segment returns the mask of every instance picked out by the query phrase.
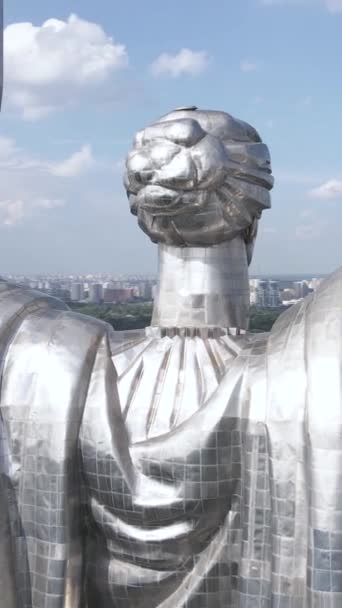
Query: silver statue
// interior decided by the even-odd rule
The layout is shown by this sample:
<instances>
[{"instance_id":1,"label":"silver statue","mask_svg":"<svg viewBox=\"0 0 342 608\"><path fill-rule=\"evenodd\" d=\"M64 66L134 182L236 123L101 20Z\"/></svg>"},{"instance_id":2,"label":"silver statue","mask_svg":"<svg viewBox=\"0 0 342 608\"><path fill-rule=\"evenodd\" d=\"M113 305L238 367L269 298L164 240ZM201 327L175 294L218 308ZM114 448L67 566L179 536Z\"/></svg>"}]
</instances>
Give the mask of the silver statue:
<instances>
[{"instance_id":1,"label":"silver statue","mask_svg":"<svg viewBox=\"0 0 342 608\"><path fill-rule=\"evenodd\" d=\"M248 268L261 212L270 206L272 179L268 150L252 127L223 113L184 108L167 115L137 135L132 153L128 157L125 182L132 210L144 231L159 244L160 278L151 327L143 331L114 332L106 324L69 312L61 302L0 282L0 341L2 365L0 439L0 608L339 608L342 604L342 420L341 385L342 273L337 271L318 291L280 317L270 334L250 335L246 332L248 313Z\"/></svg>"}]
</instances>

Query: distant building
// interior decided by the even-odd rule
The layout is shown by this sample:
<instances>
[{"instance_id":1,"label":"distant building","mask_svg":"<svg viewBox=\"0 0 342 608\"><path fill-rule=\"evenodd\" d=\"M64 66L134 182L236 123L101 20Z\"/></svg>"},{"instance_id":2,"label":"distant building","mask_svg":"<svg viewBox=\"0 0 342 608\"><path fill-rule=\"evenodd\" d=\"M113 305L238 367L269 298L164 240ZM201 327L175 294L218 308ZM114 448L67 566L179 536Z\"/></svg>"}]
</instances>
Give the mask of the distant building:
<instances>
[{"instance_id":1,"label":"distant building","mask_svg":"<svg viewBox=\"0 0 342 608\"><path fill-rule=\"evenodd\" d=\"M266 280L260 280L256 290L256 305L259 307L266 307L268 306L267 301L268 303L268 288L269 282Z\"/></svg>"},{"instance_id":2,"label":"distant building","mask_svg":"<svg viewBox=\"0 0 342 608\"><path fill-rule=\"evenodd\" d=\"M109 303L123 303L132 298L132 288L105 288L103 294L103 298L104 302Z\"/></svg>"},{"instance_id":3,"label":"distant building","mask_svg":"<svg viewBox=\"0 0 342 608\"><path fill-rule=\"evenodd\" d=\"M131 292L131 297L135 297L137 298L141 297L140 294L140 286L138 285L132 285L130 286Z\"/></svg>"},{"instance_id":4,"label":"distant building","mask_svg":"<svg viewBox=\"0 0 342 608\"><path fill-rule=\"evenodd\" d=\"M93 303L100 303L103 299L103 288L102 284L98 283L93 283L89 285L89 301Z\"/></svg>"},{"instance_id":5,"label":"distant building","mask_svg":"<svg viewBox=\"0 0 342 608\"><path fill-rule=\"evenodd\" d=\"M295 299L301 299L305 297L310 293L310 289L307 281L297 281L293 283L293 287L294 291Z\"/></svg>"},{"instance_id":6,"label":"distant building","mask_svg":"<svg viewBox=\"0 0 342 608\"><path fill-rule=\"evenodd\" d=\"M103 301L106 303L110 303L114 302L115 295L115 289L111 287L104 287L103 292Z\"/></svg>"},{"instance_id":7,"label":"distant building","mask_svg":"<svg viewBox=\"0 0 342 608\"><path fill-rule=\"evenodd\" d=\"M250 303L258 307L277 307L281 305L280 290L278 281L264 280L252 279L250 282Z\"/></svg>"},{"instance_id":8,"label":"distant building","mask_svg":"<svg viewBox=\"0 0 342 608\"><path fill-rule=\"evenodd\" d=\"M268 306L273 307L277 307L281 305L280 290L278 281L269 281L268 300Z\"/></svg>"},{"instance_id":9,"label":"distant building","mask_svg":"<svg viewBox=\"0 0 342 608\"><path fill-rule=\"evenodd\" d=\"M72 301L79 301L83 300L85 296L84 285L81 283L72 283L70 292Z\"/></svg>"},{"instance_id":10,"label":"distant building","mask_svg":"<svg viewBox=\"0 0 342 608\"><path fill-rule=\"evenodd\" d=\"M139 293L140 297L146 300L152 300L152 296L153 284L150 280L145 282L141 282L139 286Z\"/></svg>"},{"instance_id":11,"label":"distant building","mask_svg":"<svg viewBox=\"0 0 342 608\"><path fill-rule=\"evenodd\" d=\"M250 298L250 304L252 305L256 305L257 303L257 289L259 284L259 280L257 279L251 279L249 280Z\"/></svg>"}]
</instances>

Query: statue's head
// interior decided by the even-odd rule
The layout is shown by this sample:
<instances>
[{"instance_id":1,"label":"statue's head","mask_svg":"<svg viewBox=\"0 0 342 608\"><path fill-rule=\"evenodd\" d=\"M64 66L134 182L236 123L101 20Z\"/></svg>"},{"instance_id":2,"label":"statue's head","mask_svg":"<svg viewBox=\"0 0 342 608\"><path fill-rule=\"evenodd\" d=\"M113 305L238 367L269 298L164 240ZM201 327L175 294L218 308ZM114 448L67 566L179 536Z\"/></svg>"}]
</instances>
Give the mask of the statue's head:
<instances>
[{"instance_id":1,"label":"statue's head","mask_svg":"<svg viewBox=\"0 0 342 608\"><path fill-rule=\"evenodd\" d=\"M270 207L270 191L273 186L269 151L254 128L224 112L199 110L193 107L179 109L166 115L136 135L133 149L128 156L126 164L125 184L132 214L137 215L139 225L152 241L178 246L205 247L231 240L239 235L245 240L248 260L250 261L257 229L257 224L263 210Z\"/></svg>"}]
</instances>

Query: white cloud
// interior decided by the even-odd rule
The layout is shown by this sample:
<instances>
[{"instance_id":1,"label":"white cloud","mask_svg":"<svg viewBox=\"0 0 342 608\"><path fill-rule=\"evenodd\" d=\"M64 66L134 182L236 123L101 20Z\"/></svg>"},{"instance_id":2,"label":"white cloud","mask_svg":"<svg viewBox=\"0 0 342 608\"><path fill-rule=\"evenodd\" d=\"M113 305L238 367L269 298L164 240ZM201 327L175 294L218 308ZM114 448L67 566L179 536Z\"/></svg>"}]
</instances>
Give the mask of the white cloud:
<instances>
[{"instance_id":1,"label":"white cloud","mask_svg":"<svg viewBox=\"0 0 342 608\"><path fill-rule=\"evenodd\" d=\"M157 77L164 75L168 75L176 78L182 75L187 74L194 76L198 75L206 69L209 63L209 57L206 51L193 51L184 47L177 54L171 55L173 54L164 53L158 56L156 60L151 64L150 69L153 75Z\"/></svg>"},{"instance_id":2,"label":"white cloud","mask_svg":"<svg viewBox=\"0 0 342 608\"><path fill-rule=\"evenodd\" d=\"M240 69L241 71L246 73L253 72L258 70L258 64L255 62L245 59L240 62Z\"/></svg>"},{"instance_id":3,"label":"white cloud","mask_svg":"<svg viewBox=\"0 0 342 608\"><path fill-rule=\"evenodd\" d=\"M0 201L0 216L1 214L3 224L10 226L15 224L23 218L25 214L25 205L23 200L6 200L4 201Z\"/></svg>"},{"instance_id":4,"label":"white cloud","mask_svg":"<svg viewBox=\"0 0 342 608\"><path fill-rule=\"evenodd\" d=\"M6 81L4 105L17 109L25 119L34 120L45 116L54 111L76 103L91 96L98 99L108 94L108 84L111 84L114 72L128 64L128 58L125 46L114 42L99 25L83 20L76 15L71 15L67 20L49 19L40 26L35 26L31 23L15 23L6 27L4 33L4 56Z\"/></svg>"},{"instance_id":5,"label":"white cloud","mask_svg":"<svg viewBox=\"0 0 342 608\"><path fill-rule=\"evenodd\" d=\"M259 4L266 6L287 5L299 5L306 6L310 7L320 5L327 9L330 13L338 13L342 12L342 0L259 0Z\"/></svg>"},{"instance_id":6,"label":"white cloud","mask_svg":"<svg viewBox=\"0 0 342 608\"><path fill-rule=\"evenodd\" d=\"M86 144L78 151L61 161L55 161L47 160L27 154L24 150L17 146L13 139L0 136L0 178L2 185L2 197L0 201L0 225L13 226L30 217L37 217L41 214L66 205L68 199L75 196L75 188L79 189L79 184L73 185L75 179L90 171L95 175L94 170L106 171L110 174L112 164L95 161L90 144Z\"/></svg>"},{"instance_id":7,"label":"white cloud","mask_svg":"<svg viewBox=\"0 0 342 608\"><path fill-rule=\"evenodd\" d=\"M338 198L342 198L342 180L336 179L332 179L325 182L319 186L311 190L308 194L313 198L324 200L330 200Z\"/></svg>"},{"instance_id":8,"label":"white cloud","mask_svg":"<svg viewBox=\"0 0 342 608\"><path fill-rule=\"evenodd\" d=\"M17 224L26 217L40 209L50 209L63 206L66 202L58 198L57 200L49 199L37 199L28 197L25 199L17 199L0 201L0 221L6 226L13 226Z\"/></svg>"},{"instance_id":9,"label":"white cloud","mask_svg":"<svg viewBox=\"0 0 342 608\"><path fill-rule=\"evenodd\" d=\"M342 12L342 0L325 0L326 7L327 7L330 12L335 13Z\"/></svg>"},{"instance_id":10,"label":"white cloud","mask_svg":"<svg viewBox=\"0 0 342 608\"><path fill-rule=\"evenodd\" d=\"M15 154L16 150L15 142L10 138L0 136L0 161L6 159L10 158Z\"/></svg>"},{"instance_id":11,"label":"white cloud","mask_svg":"<svg viewBox=\"0 0 342 608\"><path fill-rule=\"evenodd\" d=\"M0 170L13 170L28 169L38 167L36 166L41 166L41 162L28 156L17 146L15 141L11 138L5 137L0 136Z\"/></svg>"},{"instance_id":12,"label":"white cloud","mask_svg":"<svg viewBox=\"0 0 342 608\"><path fill-rule=\"evenodd\" d=\"M5 169L15 171L26 171L28 170L47 173L57 177L71 178L80 176L98 165L95 161L90 144L86 144L78 151L74 153L69 157L61 161L49 161L28 155L24 151L17 147L13 139L0 136L0 170Z\"/></svg>"},{"instance_id":13,"label":"white cloud","mask_svg":"<svg viewBox=\"0 0 342 608\"><path fill-rule=\"evenodd\" d=\"M81 150L75 153L65 160L59 163L52 163L48 165L50 172L54 175L61 177L75 177L80 175L93 167L95 162L90 145L86 145L81 148Z\"/></svg>"},{"instance_id":14,"label":"white cloud","mask_svg":"<svg viewBox=\"0 0 342 608\"><path fill-rule=\"evenodd\" d=\"M37 199L35 202L35 206L42 209L52 209L57 207L61 207L65 205L65 201L62 199Z\"/></svg>"}]
</instances>

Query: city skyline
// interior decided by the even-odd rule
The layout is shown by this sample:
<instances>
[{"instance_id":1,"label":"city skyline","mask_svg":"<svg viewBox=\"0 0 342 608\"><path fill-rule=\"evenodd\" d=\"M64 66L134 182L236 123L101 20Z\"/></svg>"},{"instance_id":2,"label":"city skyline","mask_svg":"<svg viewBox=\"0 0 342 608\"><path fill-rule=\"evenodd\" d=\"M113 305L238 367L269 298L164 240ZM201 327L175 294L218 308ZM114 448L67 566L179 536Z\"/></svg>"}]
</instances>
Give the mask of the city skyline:
<instances>
[{"instance_id":1,"label":"city skyline","mask_svg":"<svg viewBox=\"0 0 342 608\"><path fill-rule=\"evenodd\" d=\"M342 83L340 77L342 3L338 0L243 0L238 3L221 0L201 4L193 0L165 17L165 7L153 0L146 6L131 1L120 5L94 4L87 0L52 0L48 5L39 0L29 6L15 0L5 3L5 83L0 136L0 170L2 186L0 201L0 272L8 273L105 271L148 274L157 273L157 250L141 232L130 214L122 183L123 164L135 131L177 106L193 103L200 107L225 110L255 126L271 150L275 180L271 211L263 213L250 275L329 274L342 263L339 242L342 213L342 174L339 145L342 133L340 110Z\"/></svg>"},{"instance_id":2,"label":"city skyline","mask_svg":"<svg viewBox=\"0 0 342 608\"><path fill-rule=\"evenodd\" d=\"M134 275L130 276L120 275L116 276L104 273L100 274L72 275L51 275L31 276L21 275L15 276L11 275L3 277L17 284L40 291L69 303L92 304L105 305L148 302L154 301L160 287L160 282L156 276L144 276ZM280 277L250 277L249 282L250 305L254 305L258 308L277 308L294 304L319 287L324 277L313 277L309 275L301 278L295 275Z\"/></svg>"}]
</instances>

